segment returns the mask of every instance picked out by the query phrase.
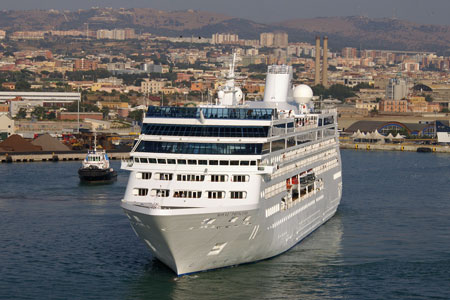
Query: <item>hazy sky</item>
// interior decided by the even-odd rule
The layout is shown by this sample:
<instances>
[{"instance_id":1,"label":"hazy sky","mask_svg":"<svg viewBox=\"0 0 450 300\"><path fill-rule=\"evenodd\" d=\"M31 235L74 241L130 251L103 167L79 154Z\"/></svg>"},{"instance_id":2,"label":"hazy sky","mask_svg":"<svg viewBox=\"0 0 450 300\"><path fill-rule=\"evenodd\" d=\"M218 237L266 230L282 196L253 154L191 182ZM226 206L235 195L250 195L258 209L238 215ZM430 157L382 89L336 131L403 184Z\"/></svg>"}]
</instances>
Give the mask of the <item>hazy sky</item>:
<instances>
[{"instance_id":1,"label":"hazy sky","mask_svg":"<svg viewBox=\"0 0 450 300\"><path fill-rule=\"evenodd\" d=\"M298 18L305 18L325 16L350 16L359 15L371 17L395 17L420 23L433 24L443 24L450 25L450 0L308 0L189 0L75 0L0 0L0 10L45 9L65 9L74 10L82 8L86 9L95 6L120 8L118 7L132 8L147 7L164 10L180 10L191 9L217 12L232 16L245 18L259 22L266 23Z\"/></svg>"}]
</instances>

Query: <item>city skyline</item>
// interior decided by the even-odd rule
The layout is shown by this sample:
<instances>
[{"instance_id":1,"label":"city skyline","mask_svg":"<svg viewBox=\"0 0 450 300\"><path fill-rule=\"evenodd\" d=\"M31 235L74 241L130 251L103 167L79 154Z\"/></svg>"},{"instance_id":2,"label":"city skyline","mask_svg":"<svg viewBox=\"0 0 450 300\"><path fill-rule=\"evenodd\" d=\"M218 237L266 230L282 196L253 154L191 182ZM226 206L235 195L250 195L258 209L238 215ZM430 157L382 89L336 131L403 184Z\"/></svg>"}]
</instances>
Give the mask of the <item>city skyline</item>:
<instances>
[{"instance_id":1,"label":"city skyline","mask_svg":"<svg viewBox=\"0 0 450 300\"><path fill-rule=\"evenodd\" d=\"M320 17L365 16L372 18L395 18L428 24L450 25L450 21L447 16L447 12L450 7L450 2L445 0L430 0L426 2L419 0L380 0L376 2L368 0L319 0L314 2L303 0L298 1L284 0L274 2L266 0L247 0L243 6L242 1L230 0L221 2L201 0L190 0L186 1L176 0L131 0L126 3L116 0L103 0L91 1L83 0L75 2L48 0L37 2L29 0L5 0L0 3L0 10L62 9L72 10L83 9L88 9L94 6L120 8L133 8L146 7L170 11L192 9L220 13L225 15L247 19L262 23L272 23L295 19L300 19Z\"/></svg>"}]
</instances>

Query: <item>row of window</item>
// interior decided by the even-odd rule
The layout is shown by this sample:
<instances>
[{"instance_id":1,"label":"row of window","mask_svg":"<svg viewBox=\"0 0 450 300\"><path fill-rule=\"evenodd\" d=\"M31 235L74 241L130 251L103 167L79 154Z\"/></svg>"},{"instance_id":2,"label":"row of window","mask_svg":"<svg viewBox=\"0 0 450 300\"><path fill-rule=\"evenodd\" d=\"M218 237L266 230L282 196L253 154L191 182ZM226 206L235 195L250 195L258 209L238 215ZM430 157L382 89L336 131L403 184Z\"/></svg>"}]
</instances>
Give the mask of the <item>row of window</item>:
<instances>
[{"instance_id":1,"label":"row of window","mask_svg":"<svg viewBox=\"0 0 450 300\"><path fill-rule=\"evenodd\" d=\"M269 126L261 127L253 127L231 126L208 126L186 125L158 124L144 124L142 128L142 134L164 136L190 136L213 137L268 137Z\"/></svg>"},{"instance_id":2,"label":"row of window","mask_svg":"<svg viewBox=\"0 0 450 300\"><path fill-rule=\"evenodd\" d=\"M147 112L146 117L173 118L196 118L198 119L202 117L206 119L246 119L267 120L271 120L274 113L274 109L267 109L259 108L255 109L245 108L212 108L190 107L169 107L149 106Z\"/></svg>"},{"instance_id":3,"label":"row of window","mask_svg":"<svg viewBox=\"0 0 450 300\"><path fill-rule=\"evenodd\" d=\"M241 161L237 160L195 160L187 159L189 160L183 159L166 159L146 158L142 158L134 157L134 162L139 163L159 164L163 164L196 165L211 165L218 166L216 165L227 166L229 165L234 166L256 166L256 161L252 161L244 160Z\"/></svg>"},{"instance_id":4,"label":"row of window","mask_svg":"<svg viewBox=\"0 0 450 300\"><path fill-rule=\"evenodd\" d=\"M193 143L171 142L147 141L141 141L135 151L138 152L167 153L192 154L239 155L257 155L261 154L262 144L232 144L210 143Z\"/></svg>"},{"instance_id":5,"label":"row of window","mask_svg":"<svg viewBox=\"0 0 450 300\"><path fill-rule=\"evenodd\" d=\"M205 175L189 174L177 174L176 179L178 181L192 181L201 182L205 180ZM208 180L212 182L227 182L230 176L226 175L223 175L220 174L216 175L208 175ZM155 173L155 179L158 180L170 181L173 180L173 173ZM231 175L231 182L249 182L249 175ZM141 179L148 180L152 178L152 172L136 172L136 178Z\"/></svg>"},{"instance_id":6,"label":"row of window","mask_svg":"<svg viewBox=\"0 0 450 300\"><path fill-rule=\"evenodd\" d=\"M175 198L180 198L199 199L202 195L202 191L177 190L175 190L172 196ZM170 190L166 189L151 189L150 192L150 196L157 197L165 197L165 198L170 196ZM226 191L206 191L207 197L209 199L224 199L226 195ZM243 191L233 191L229 192L229 199L245 199L247 196L247 192ZM149 189L145 188L135 188L132 193L136 196L147 196L149 193Z\"/></svg>"}]
</instances>

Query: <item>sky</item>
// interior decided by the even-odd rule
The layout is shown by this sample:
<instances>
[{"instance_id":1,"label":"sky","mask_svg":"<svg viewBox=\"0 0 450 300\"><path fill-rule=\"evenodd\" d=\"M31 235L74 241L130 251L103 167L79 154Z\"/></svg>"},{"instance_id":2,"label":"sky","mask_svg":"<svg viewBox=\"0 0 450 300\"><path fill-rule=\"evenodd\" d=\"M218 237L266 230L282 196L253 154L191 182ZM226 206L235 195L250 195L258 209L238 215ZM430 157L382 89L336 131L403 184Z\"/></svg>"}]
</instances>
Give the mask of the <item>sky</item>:
<instances>
[{"instance_id":1,"label":"sky","mask_svg":"<svg viewBox=\"0 0 450 300\"><path fill-rule=\"evenodd\" d=\"M99 0L5 0L0 0L0 10L54 9L65 9L69 10L86 9L94 6L120 8L137 8L146 7L163 10L181 10L190 9L214 12L247 19L262 23L270 23L293 19L338 16L366 16L372 18L393 17L404 20L408 20L424 24L435 24L450 25L450 0L219 0Z\"/></svg>"}]
</instances>

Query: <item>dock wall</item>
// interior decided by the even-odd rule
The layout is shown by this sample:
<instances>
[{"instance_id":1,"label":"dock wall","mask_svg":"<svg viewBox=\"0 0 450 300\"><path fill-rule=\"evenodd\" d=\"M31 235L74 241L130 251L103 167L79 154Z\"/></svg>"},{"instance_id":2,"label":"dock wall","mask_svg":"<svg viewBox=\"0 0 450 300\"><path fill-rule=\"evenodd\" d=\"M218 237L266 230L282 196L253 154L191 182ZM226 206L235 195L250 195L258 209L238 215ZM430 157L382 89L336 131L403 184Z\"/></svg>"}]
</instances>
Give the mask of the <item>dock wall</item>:
<instances>
[{"instance_id":1,"label":"dock wall","mask_svg":"<svg viewBox=\"0 0 450 300\"><path fill-rule=\"evenodd\" d=\"M441 153L450 153L450 146L430 145L423 145L401 144L385 144L363 143L354 143L344 142L340 141L340 149L350 149L364 151L398 151L413 152L417 152L417 148L429 148L430 152Z\"/></svg>"},{"instance_id":2,"label":"dock wall","mask_svg":"<svg viewBox=\"0 0 450 300\"><path fill-rule=\"evenodd\" d=\"M34 153L22 153L16 152L0 153L0 163L23 162L28 162L57 161L75 161L82 160L86 157L87 153L85 152L72 152L69 151L65 152L56 152ZM108 157L112 160L119 160L123 158L129 158L129 152L108 152Z\"/></svg>"}]
</instances>

